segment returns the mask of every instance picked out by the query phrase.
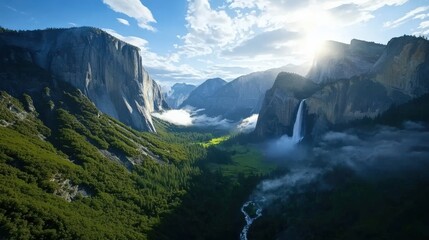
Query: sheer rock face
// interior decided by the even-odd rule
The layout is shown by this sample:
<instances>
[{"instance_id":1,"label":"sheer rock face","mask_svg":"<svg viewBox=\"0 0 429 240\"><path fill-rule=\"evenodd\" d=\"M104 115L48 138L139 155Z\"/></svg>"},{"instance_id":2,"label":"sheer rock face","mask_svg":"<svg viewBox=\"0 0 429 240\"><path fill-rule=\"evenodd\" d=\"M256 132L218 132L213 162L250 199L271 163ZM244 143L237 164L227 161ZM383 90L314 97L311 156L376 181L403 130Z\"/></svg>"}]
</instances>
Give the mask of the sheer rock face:
<instances>
[{"instance_id":1,"label":"sheer rock face","mask_svg":"<svg viewBox=\"0 0 429 240\"><path fill-rule=\"evenodd\" d=\"M372 71L376 76L376 80L384 85L394 89L397 89L411 96L419 96L429 91L429 41L422 38L417 38L409 36L394 38L389 43L386 50L380 58L375 64Z\"/></svg>"},{"instance_id":2,"label":"sheer rock face","mask_svg":"<svg viewBox=\"0 0 429 240\"><path fill-rule=\"evenodd\" d=\"M291 135L292 133L293 126L300 101L310 96L321 87L310 80L296 74L288 73L280 73L271 89L267 91L259 116L255 131L258 136L279 136L285 134Z\"/></svg>"},{"instance_id":3,"label":"sheer rock face","mask_svg":"<svg viewBox=\"0 0 429 240\"><path fill-rule=\"evenodd\" d=\"M155 131L150 112L167 107L163 99L158 86L150 77L143 67L139 49L121 41L98 29L84 27L78 28L0 33L0 41L5 45L26 49L29 53L32 62L51 73L55 79L67 82L79 89L93 101L97 107L103 112L138 130Z\"/></svg>"},{"instance_id":4,"label":"sheer rock face","mask_svg":"<svg viewBox=\"0 0 429 240\"><path fill-rule=\"evenodd\" d=\"M303 86L296 84L299 79L289 74L281 73L277 78L273 88L268 91L261 110L256 129L257 135L261 137L279 136L286 133L290 134L292 129L299 101L306 98L306 107L307 125L311 128L308 132L315 136L327 130L331 126L345 123L367 117L373 118L385 111L394 104L400 104L429 92L429 41L422 38L408 37L399 37L391 40L385 48L383 52L370 68L369 72L360 75L323 84L317 84L319 87L310 87L310 91L302 91L308 84L306 79L302 77Z\"/></svg>"},{"instance_id":5,"label":"sheer rock face","mask_svg":"<svg viewBox=\"0 0 429 240\"><path fill-rule=\"evenodd\" d=\"M379 59L385 48L385 45L384 45L353 39L350 44L347 44L331 41L325 43L322 51L314 61L312 67L306 77L317 83L322 84L333 82L339 79L346 79L364 74L370 72L375 62Z\"/></svg>"},{"instance_id":6,"label":"sheer rock face","mask_svg":"<svg viewBox=\"0 0 429 240\"><path fill-rule=\"evenodd\" d=\"M394 103L402 103L411 98L399 91L391 91L382 84L376 81L363 77L356 77L346 81L339 81L333 84L326 86L314 94L307 100L308 110L308 114L314 114L318 116L322 116L331 124L339 124L367 117L373 118L385 111Z\"/></svg>"},{"instance_id":7,"label":"sheer rock face","mask_svg":"<svg viewBox=\"0 0 429 240\"><path fill-rule=\"evenodd\" d=\"M262 106L255 131L258 136L280 136L286 133L290 136L293 126L294 120L299 103L299 100L288 93L280 89L273 88L273 89L268 90L265 96L265 100Z\"/></svg>"}]
</instances>

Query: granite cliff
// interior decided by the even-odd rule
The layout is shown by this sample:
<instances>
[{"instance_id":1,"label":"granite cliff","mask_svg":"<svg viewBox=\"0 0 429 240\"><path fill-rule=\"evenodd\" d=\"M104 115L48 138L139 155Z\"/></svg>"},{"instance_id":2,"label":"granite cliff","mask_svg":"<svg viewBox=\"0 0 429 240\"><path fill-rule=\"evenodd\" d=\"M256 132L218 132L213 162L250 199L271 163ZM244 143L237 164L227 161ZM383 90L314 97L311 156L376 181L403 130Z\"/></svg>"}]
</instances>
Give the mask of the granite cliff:
<instances>
[{"instance_id":1,"label":"granite cliff","mask_svg":"<svg viewBox=\"0 0 429 240\"><path fill-rule=\"evenodd\" d=\"M103 112L138 130L156 131L150 113L167 107L160 92L160 88L151 78L142 66L142 60L138 48L121 41L101 30L87 27L80 28L39 30L33 31L5 31L0 34L0 44L3 49L12 49L19 50L24 53L27 63L36 65L50 73L53 77L53 81L64 81L79 89ZM14 52L2 60L13 60Z\"/></svg>"},{"instance_id":2,"label":"granite cliff","mask_svg":"<svg viewBox=\"0 0 429 240\"><path fill-rule=\"evenodd\" d=\"M422 38L406 36L391 39L377 60L372 60L373 65L364 67L367 69L361 75L345 78L340 78L335 81L316 84L317 87L311 87L312 91L306 91L302 94L303 87L295 89L291 86L296 85L299 78L290 74L279 74L273 87L267 93L260 114L255 132L261 137L278 136L286 133L290 134L300 99L306 98L305 102L308 133L316 136L334 125L341 124L367 117L374 118L388 109L393 105L403 103L429 92L429 41ZM309 79L301 78L300 83L310 86ZM322 63L329 68L335 68L328 63ZM336 62L331 63L338 66L344 64ZM345 57L343 61L348 62L349 57ZM309 72L318 72L313 69Z\"/></svg>"},{"instance_id":3,"label":"granite cliff","mask_svg":"<svg viewBox=\"0 0 429 240\"><path fill-rule=\"evenodd\" d=\"M319 89L319 86L308 79L296 74L283 72L278 75L273 87L266 92L255 131L260 136L278 136L286 133L291 136L296 113L301 99L305 99Z\"/></svg>"},{"instance_id":4,"label":"granite cliff","mask_svg":"<svg viewBox=\"0 0 429 240\"><path fill-rule=\"evenodd\" d=\"M322 84L333 82L340 79L349 78L367 73L371 71L374 64L380 57L385 49L385 45L353 39L350 44L346 44L332 41L327 41L324 45L322 49L316 57L310 70L306 77L317 83Z\"/></svg>"}]
</instances>

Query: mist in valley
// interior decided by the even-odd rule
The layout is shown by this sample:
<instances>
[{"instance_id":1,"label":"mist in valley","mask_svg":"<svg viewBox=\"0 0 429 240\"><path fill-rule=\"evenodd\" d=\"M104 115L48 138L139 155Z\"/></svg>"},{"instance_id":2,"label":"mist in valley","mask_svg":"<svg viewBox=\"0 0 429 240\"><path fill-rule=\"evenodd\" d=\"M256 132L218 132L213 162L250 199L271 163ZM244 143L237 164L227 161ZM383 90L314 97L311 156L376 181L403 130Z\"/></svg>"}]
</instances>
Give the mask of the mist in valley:
<instances>
[{"instance_id":1,"label":"mist in valley","mask_svg":"<svg viewBox=\"0 0 429 240\"><path fill-rule=\"evenodd\" d=\"M350 128L343 131L330 131L326 133L312 143L294 142L292 137L285 135L277 139L268 141L260 146L265 153L266 161L275 161L286 173L270 179L266 179L259 183L249 198L249 202L253 203L255 208L260 209L261 215L254 219L254 231L258 232L258 221L264 222L265 214L277 216L289 214L284 209L289 203L289 198L307 194L328 193L333 191L352 179L375 185L380 182L393 180L411 184L415 182L427 182L429 178L426 173L429 169L429 132L427 126L421 123L406 121L400 128L378 125L369 129L355 128ZM252 226L249 231L252 233Z\"/></svg>"}]
</instances>

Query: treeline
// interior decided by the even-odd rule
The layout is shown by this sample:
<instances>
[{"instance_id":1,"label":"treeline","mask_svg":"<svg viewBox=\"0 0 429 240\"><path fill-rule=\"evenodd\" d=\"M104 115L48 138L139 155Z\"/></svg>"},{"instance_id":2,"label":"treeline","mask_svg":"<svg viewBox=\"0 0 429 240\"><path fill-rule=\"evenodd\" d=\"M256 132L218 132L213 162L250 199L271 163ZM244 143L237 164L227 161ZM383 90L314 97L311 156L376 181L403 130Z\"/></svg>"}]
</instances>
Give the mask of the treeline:
<instances>
[{"instance_id":1,"label":"treeline","mask_svg":"<svg viewBox=\"0 0 429 240\"><path fill-rule=\"evenodd\" d=\"M208 151L198 143L214 136L210 133L180 132L171 133L165 128L160 127L160 134L141 133L101 113L80 91L69 89L60 93L53 87L38 93L21 97L25 104L3 91L0 96L0 168L2 183L0 189L0 236L9 239L119 239L176 238L188 232L191 237L207 239L224 234L232 239L238 237L237 232L244 223L240 211L240 205L246 198L260 178L255 176L241 177L233 181L222 174L205 168L200 162L208 157L212 161L223 161L229 157L227 152L218 153L212 149ZM71 192L54 180L57 175L61 181L69 180L71 184L85 190L87 194L78 194L70 203L56 194L60 189ZM110 160L102 151L113 153L123 161L134 161L138 163L127 165ZM53 108L46 108L40 113L29 110L33 104L39 109L49 102L53 103ZM144 151L151 152L154 156L144 155ZM214 211L207 213L207 208Z\"/></svg>"}]
</instances>

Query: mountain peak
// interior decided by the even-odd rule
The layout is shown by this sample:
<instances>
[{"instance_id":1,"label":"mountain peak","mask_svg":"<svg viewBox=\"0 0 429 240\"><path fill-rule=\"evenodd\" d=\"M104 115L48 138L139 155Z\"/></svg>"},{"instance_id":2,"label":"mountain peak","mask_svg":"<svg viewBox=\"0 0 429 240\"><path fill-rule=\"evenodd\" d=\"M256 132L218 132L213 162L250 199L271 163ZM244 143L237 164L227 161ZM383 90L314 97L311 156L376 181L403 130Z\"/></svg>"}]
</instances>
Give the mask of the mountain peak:
<instances>
[{"instance_id":1,"label":"mountain peak","mask_svg":"<svg viewBox=\"0 0 429 240\"><path fill-rule=\"evenodd\" d=\"M201 84L201 85L205 84L209 84L222 83L226 83L228 82L221 78L210 78L212 79L207 79L206 81Z\"/></svg>"},{"instance_id":2,"label":"mountain peak","mask_svg":"<svg viewBox=\"0 0 429 240\"><path fill-rule=\"evenodd\" d=\"M204 102L216 92L216 91L227 83L226 81L220 78L212 78L207 80L197 87L190 93L188 98L179 106L182 107L189 105L194 107L199 108L203 107Z\"/></svg>"}]
</instances>

